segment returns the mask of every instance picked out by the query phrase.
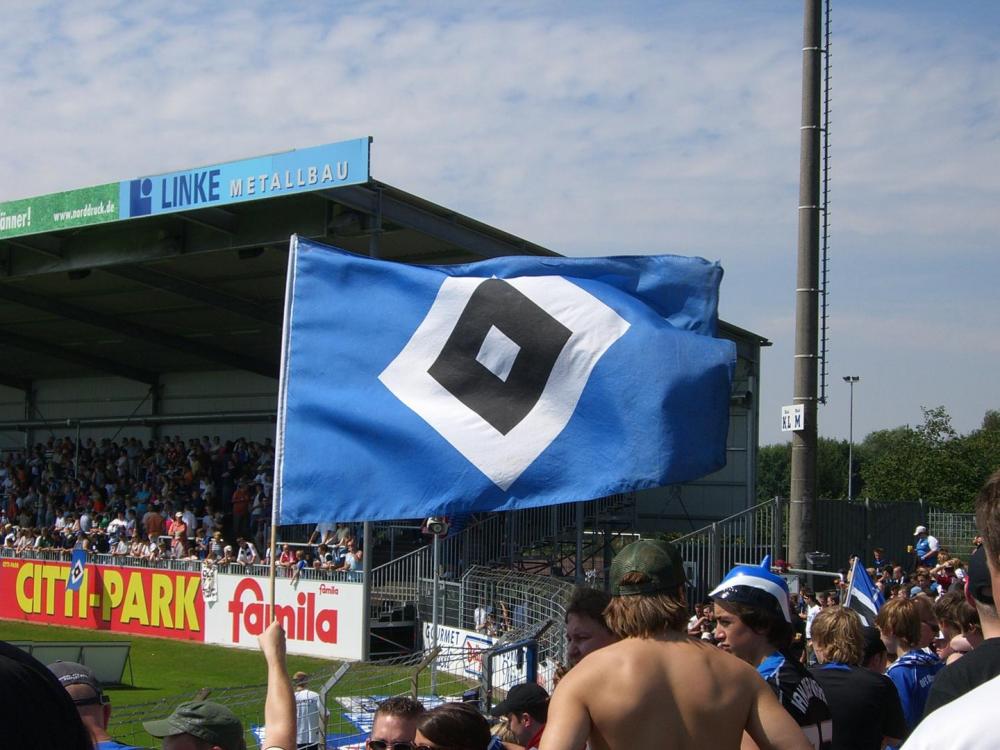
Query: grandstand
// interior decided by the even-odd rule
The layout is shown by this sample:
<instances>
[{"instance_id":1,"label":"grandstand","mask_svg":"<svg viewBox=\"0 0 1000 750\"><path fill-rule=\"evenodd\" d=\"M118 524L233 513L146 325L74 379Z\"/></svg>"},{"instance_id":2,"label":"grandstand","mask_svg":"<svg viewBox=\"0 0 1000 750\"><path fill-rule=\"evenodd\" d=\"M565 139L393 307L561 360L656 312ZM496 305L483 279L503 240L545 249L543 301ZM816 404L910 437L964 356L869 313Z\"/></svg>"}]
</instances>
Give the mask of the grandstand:
<instances>
[{"instance_id":1,"label":"grandstand","mask_svg":"<svg viewBox=\"0 0 1000 750\"><path fill-rule=\"evenodd\" d=\"M513 254L551 256L557 253L372 178L369 138L157 175L3 204L6 215L24 217L0 230L0 337L6 352L0 367L0 447L7 521L38 532L4 550L30 599L29 579L68 567L73 546L86 547L94 575L105 568L121 585L122 604L136 594L130 583L167 570L173 591L188 593L196 578L222 598L242 591L242 617L252 615L254 584L266 571L253 556L240 558L241 536L263 553L266 544L288 242L292 233L393 262L449 264ZM750 506L754 497L760 350L767 340L724 322L719 334L736 341L739 358L733 392L727 467L690 485L524 512L455 518L451 536L442 543L442 591L477 590L490 569L518 570L554 603L572 581L601 581L615 547L635 532L725 516ZM372 525L366 545L359 527L353 531L371 576L372 641L354 655L419 651L431 563L418 518ZM278 535L308 561L281 571L289 612L308 612L309 597L350 597L361 587L359 570L335 570L347 563L344 548L317 549L311 527L286 527ZM561 645L559 606L526 622L509 593L496 601L494 630L522 635L553 620L547 651L555 657ZM446 599L443 625L473 631L477 594ZM155 501L164 523L148 529L142 520ZM121 509L128 534L108 533ZM171 534L176 513L186 515L184 534ZM143 628L136 609L127 625ZM505 623L499 602L511 602ZM495 580L482 590L503 590Z\"/></svg>"}]
</instances>

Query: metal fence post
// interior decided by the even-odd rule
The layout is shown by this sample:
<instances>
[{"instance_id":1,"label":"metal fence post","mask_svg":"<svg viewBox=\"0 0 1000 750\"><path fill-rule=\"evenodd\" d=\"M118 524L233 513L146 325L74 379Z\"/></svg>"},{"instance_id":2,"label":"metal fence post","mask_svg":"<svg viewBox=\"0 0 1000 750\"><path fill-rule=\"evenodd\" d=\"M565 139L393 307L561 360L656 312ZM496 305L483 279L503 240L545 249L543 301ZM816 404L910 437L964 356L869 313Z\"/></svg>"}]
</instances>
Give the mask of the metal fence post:
<instances>
[{"instance_id":1,"label":"metal fence post","mask_svg":"<svg viewBox=\"0 0 1000 750\"><path fill-rule=\"evenodd\" d=\"M772 504L771 547L771 553L774 560L781 559L785 559L782 542L783 542L783 521L781 501L780 497L774 496Z\"/></svg>"},{"instance_id":2,"label":"metal fence post","mask_svg":"<svg viewBox=\"0 0 1000 750\"><path fill-rule=\"evenodd\" d=\"M708 584L709 588L713 588L721 579L720 563L721 553L717 523L713 522L709 534L709 580Z\"/></svg>"}]
</instances>

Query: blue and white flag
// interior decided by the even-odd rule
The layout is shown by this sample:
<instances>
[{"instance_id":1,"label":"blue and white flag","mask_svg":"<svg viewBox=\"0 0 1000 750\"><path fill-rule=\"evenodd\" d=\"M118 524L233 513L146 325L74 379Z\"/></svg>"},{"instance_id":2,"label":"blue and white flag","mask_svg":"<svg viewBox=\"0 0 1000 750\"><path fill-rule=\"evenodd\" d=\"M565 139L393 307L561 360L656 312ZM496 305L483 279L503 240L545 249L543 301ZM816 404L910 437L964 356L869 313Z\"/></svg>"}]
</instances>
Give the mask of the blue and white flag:
<instances>
[{"instance_id":1,"label":"blue and white flag","mask_svg":"<svg viewBox=\"0 0 1000 750\"><path fill-rule=\"evenodd\" d=\"M859 615L866 626L874 626L876 615L885 602L882 592L876 587L859 558L855 558L852 568L849 587L845 599L844 606L855 611Z\"/></svg>"},{"instance_id":2,"label":"blue and white flag","mask_svg":"<svg viewBox=\"0 0 1000 750\"><path fill-rule=\"evenodd\" d=\"M670 256L599 258L507 257L455 266L414 266L368 258L292 237L278 413L275 516L279 523L414 518L569 502L696 479L724 465L734 344L714 337L721 266L701 259Z\"/></svg>"},{"instance_id":3,"label":"blue and white flag","mask_svg":"<svg viewBox=\"0 0 1000 750\"><path fill-rule=\"evenodd\" d=\"M83 580L86 569L87 557L87 552L82 549L75 549L72 554L71 563L66 588L67 591L79 591Z\"/></svg>"}]
</instances>

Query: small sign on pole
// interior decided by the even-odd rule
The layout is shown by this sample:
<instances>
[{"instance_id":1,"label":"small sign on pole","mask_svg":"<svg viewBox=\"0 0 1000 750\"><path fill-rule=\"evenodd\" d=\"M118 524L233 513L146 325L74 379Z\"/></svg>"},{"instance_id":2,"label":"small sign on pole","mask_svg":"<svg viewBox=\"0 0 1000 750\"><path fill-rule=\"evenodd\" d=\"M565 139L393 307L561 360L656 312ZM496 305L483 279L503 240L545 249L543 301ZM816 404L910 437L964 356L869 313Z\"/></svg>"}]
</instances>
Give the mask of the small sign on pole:
<instances>
[{"instance_id":1,"label":"small sign on pole","mask_svg":"<svg viewBox=\"0 0 1000 750\"><path fill-rule=\"evenodd\" d=\"M781 429L783 432L794 431L799 431L804 429L804 405L800 404L792 405L782 406L781 413Z\"/></svg>"}]
</instances>

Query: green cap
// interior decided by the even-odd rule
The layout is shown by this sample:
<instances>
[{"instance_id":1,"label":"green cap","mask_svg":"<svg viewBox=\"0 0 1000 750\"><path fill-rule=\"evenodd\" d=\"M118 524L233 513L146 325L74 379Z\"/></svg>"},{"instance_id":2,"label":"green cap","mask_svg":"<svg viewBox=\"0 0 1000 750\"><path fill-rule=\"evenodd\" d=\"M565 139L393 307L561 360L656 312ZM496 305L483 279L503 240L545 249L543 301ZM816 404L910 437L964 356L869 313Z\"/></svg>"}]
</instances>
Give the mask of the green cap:
<instances>
[{"instance_id":1,"label":"green cap","mask_svg":"<svg viewBox=\"0 0 1000 750\"><path fill-rule=\"evenodd\" d=\"M181 734L188 734L221 747L225 750L241 750L245 747L242 724L236 715L228 707L209 701L196 701L179 704L171 715L164 719L142 722L145 729L152 737L161 738Z\"/></svg>"},{"instance_id":2,"label":"green cap","mask_svg":"<svg viewBox=\"0 0 1000 750\"><path fill-rule=\"evenodd\" d=\"M624 547L614 558L610 570L611 596L626 596L653 593L673 589L687 581L680 554L675 546L665 541L653 540L639 540ZM621 584L622 579L629 573L640 573L646 576L647 582L636 584Z\"/></svg>"}]
</instances>

